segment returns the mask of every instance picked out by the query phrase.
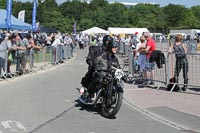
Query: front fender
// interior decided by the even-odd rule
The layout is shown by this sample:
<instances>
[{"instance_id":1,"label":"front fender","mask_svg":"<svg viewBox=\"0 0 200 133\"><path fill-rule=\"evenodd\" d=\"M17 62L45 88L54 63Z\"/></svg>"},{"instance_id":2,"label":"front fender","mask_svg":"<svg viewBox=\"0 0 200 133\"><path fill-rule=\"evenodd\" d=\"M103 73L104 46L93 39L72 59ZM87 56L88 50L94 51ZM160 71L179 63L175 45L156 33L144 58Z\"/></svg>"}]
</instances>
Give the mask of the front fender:
<instances>
[{"instance_id":1,"label":"front fender","mask_svg":"<svg viewBox=\"0 0 200 133\"><path fill-rule=\"evenodd\" d=\"M122 92L123 94L124 82L122 81L116 81L115 86L115 87L118 92Z\"/></svg>"}]
</instances>

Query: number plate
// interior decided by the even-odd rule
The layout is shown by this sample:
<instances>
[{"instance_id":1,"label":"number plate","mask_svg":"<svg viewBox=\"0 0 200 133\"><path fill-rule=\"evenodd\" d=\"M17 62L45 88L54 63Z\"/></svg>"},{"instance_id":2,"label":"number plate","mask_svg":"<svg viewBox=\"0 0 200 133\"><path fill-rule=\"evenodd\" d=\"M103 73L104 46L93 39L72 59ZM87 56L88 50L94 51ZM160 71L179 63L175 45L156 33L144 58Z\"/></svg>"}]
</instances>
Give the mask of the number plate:
<instances>
[{"instance_id":1,"label":"number plate","mask_svg":"<svg viewBox=\"0 0 200 133\"><path fill-rule=\"evenodd\" d=\"M121 80L121 79L124 75L124 73L121 69L117 69L115 72L115 78L119 80Z\"/></svg>"}]
</instances>

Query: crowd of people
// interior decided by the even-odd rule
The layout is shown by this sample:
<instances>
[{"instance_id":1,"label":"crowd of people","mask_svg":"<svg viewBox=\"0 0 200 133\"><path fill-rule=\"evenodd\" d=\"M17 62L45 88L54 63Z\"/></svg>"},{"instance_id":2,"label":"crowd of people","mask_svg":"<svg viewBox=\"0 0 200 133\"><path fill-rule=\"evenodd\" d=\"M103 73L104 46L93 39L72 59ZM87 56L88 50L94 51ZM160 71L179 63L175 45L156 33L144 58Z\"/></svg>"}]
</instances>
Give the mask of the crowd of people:
<instances>
[{"instance_id":1,"label":"crowd of people","mask_svg":"<svg viewBox=\"0 0 200 133\"><path fill-rule=\"evenodd\" d=\"M4 71L7 73L11 73L10 67L14 59L16 62L16 71L19 74L25 72L26 68L27 59L31 57L32 58L29 65L33 68L34 60L34 54L42 48L47 47L47 52L52 51L52 61L54 63L58 62L59 63L63 63L65 60L67 58L73 57L73 52L74 54L76 48L85 49L83 48L90 45L93 46L103 46L105 39L104 41L105 34L96 34L92 35L86 34L51 33L38 33L40 32L32 33L17 33L1 32L0 35L0 75L2 75L1 72ZM113 41L118 47L122 44L128 46L130 51L132 51L134 62L133 66L138 68L138 72L141 74L144 79L143 84L148 84L152 85L154 84L153 80L155 67L155 62L150 61L150 58L153 52L156 51L156 45L154 37L152 33L146 32L140 34L136 32L132 35L128 35L124 36L118 35L109 35L112 37ZM187 74L188 70L187 59L185 58L179 62L180 59L176 55L177 59L178 65L176 65L175 73L174 77L176 77L178 83L178 77L182 67L184 71L184 83L187 84L188 82L188 78ZM67 57L66 55L67 52L65 48L67 45L70 49L70 56ZM176 45L171 45L169 52L173 50L177 51ZM180 51L183 53L187 53L187 48L184 48L184 51ZM7 63L7 68L5 68L5 63ZM184 86L184 91L187 86ZM175 39L177 42L177 35ZM53 53L57 53L56 56ZM179 65L183 64L183 66ZM182 46L186 47L185 45Z\"/></svg>"},{"instance_id":2,"label":"crowd of people","mask_svg":"<svg viewBox=\"0 0 200 133\"><path fill-rule=\"evenodd\" d=\"M11 71L11 65L15 60L16 62L16 72L21 73L25 70L28 57L32 54L32 57L34 51L41 49L41 46L37 45L35 41L31 35L30 34L26 34L22 37L19 33L13 34L12 34L8 32L4 32L6 33L1 33L0 53L0 74L2 77L2 73L1 75L2 69L6 72L4 73L10 73Z\"/></svg>"},{"instance_id":3,"label":"crowd of people","mask_svg":"<svg viewBox=\"0 0 200 133\"><path fill-rule=\"evenodd\" d=\"M160 65L165 64L165 59L164 55L161 50L157 50L156 48L156 44L153 38L153 34L146 32L140 36L139 37L137 32L136 32L132 42L128 44L132 44L134 62L133 66L134 68L138 65L139 71L138 69L139 72L145 80L144 79L143 84L148 84L152 85L154 84L153 80L155 73L155 65L157 64L157 68L161 68ZM168 41L169 41L169 48L168 53L170 54L174 53L175 55L176 60L173 74L169 82L175 83L179 83L179 74L182 68L184 81L183 84L182 91L186 91L188 82L188 73L189 67L187 57L187 55L186 55L188 51L187 46L188 45L184 43L184 38L185 37L180 34L176 34L174 38L175 42L173 44L170 38ZM173 84L170 84L171 87L170 90L173 86ZM152 58L156 58L153 61ZM179 91L180 87L178 87Z\"/></svg>"},{"instance_id":4,"label":"crowd of people","mask_svg":"<svg viewBox=\"0 0 200 133\"><path fill-rule=\"evenodd\" d=\"M115 40L118 44L119 45L123 45L119 43L123 43L129 47L129 48L132 52L133 57L131 57L133 60L133 69L134 71L139 73L142 78L144 79L143 82L144 85L152 85L156 84L152 81L154 81L155 73L155 66L157 65L158 68L162 68L161 65L165 64L165 58L164 54L161 49L156 49L156 45L155 38L153 34L148 32L144 32L140 36L138 32L135 32L135 34L130 36L126 36L125 38L118 36L114 36ZM174 73L172 78L175 80L169 82L178 83L179 81L179 74L182 68L183 74L184 84L182 88L183 92L187 89L188 79L188 67L189 69L186 53L187 55L187 44L184 43L184 38L181 34L177 34L174 38L175 42L173 44L170 38L169 39L169 54L174 53L176 58Z\"/></svg>"},{"instance_id":5,"label":"crowd of people","mask_svg":"<svg viewBox=\"0 0 200 133\"><path fill-rule=\"evenodd\" d=\"M32 68L34 67L35 57L35 53L36 53L42 49L46 48L46 52L52 55L52 61L50 61L54 64L58 63L62 63L67 59L65 58L69 58L73 57L73 55L77 46L79 45L80 49L82 49L86 46L89 45L89 35L76 35L65 33L64 34L58 33L41 33L37 32L35 33L12 33L7 31L4 31L0 32L0 76L11 72L11 64L14 63L16 64L16 69L15 73L20 75L24 73L27 69L26 65L29 58L29 67Z\"/></svg>"},{"instance_id":6,"label":"crowd of people","mask_svg":"<svg viewBox=\"0 0 200 133\"><path fill-rule=\"evenodd\" d=\"M56 64L57 63L63 63L68 57L68 59L72 57L74 53L77 48L84 49L85 47L90 45L95 46L101 46L103 43L103 36L105 36L106 35L98 34L91 35L87 34L79 34L57 33L42 33L38 32L32 33L14 33L6 31L0 31L0 75L6 74L11 72L11 64L14 63L16 64L16 69L15 73L20 75L27 71L27 62L29 58L29 67L32 68L34 67L34 61L35 56L33 55L39 51L44 48L46 48L46 52L52 54L52 63ZM65 54L69 54L68 56Z\"/></svg>"}]
</instances>

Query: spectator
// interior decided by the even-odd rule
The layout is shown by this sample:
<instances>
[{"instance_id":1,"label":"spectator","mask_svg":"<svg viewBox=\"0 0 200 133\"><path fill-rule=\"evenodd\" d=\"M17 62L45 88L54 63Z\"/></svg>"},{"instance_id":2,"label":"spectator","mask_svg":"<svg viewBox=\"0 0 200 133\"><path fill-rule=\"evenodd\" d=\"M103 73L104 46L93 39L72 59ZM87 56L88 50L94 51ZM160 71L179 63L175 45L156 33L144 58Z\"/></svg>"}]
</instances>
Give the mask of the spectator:
<instances>
[{"instance_id":1,"label":"spectator","mask_svg":"<svg viewBox=\"0 0 200 133\"><path fill-rule=\"evenodd\" d=\"M46 38L46 46L51 46L52 37L51 34L48 34Z\"/></svg>"},{"instance_id":2,"label":"spectator","mask_svg":"<svg viewBox=\"0 0 200 133\"><path fill-rule=\"evenodd\" d=\"M55 63L53 64L58 63L58 59L57 61L58 57L57 58L58 54L57 52L59 51L57 50L58 48L61 44L61 38L60 40L58 33L56 36L55 34L55 39L53 43L52 44L53 48L52 46L52 52L53 52L52 56L52 60L53 62L51 63Z\"/></svg>"},{"instance_id":3,"label":"spectator","mask_svg":"<svg viewBox=\"0 0 200 133\"><path fill-rule=\"evenodd\" d=\"M18 70L20 75L21 74L25 71L26 67L26 63L29 56L30 51L31 47L31 44L30 46L29 41L31 37L29 34L26 34L25 36L20 42L16 43L16 44L18 51L17 50L18 54L18 61L19 65L18 63L19 66L17 66L17 72Z\"/></svg>"},{"instance_id":4,"label":"spectator","mask_svg":"<svg viewBox=\"0 0 200 133\"><path fill-rule=\"evenodd\" d=\"M24 48L20 45L22 45L22 41L20 36L21 35L17 34L15 36L15 46L16 52L15 50L16 54L16 60L17 58L16 70L18 74L22 69L21 68L22 63L21 58L22 60L22 54L24 57L24 53L23 50L25 50L25 46Z\"/></svg>"},{"instance_id":5,"label":"spectator","mask_svg":"<svg viewBox=\"0 0 200 133\"><path fill-rule=\"evenodd\" d=\"M4 71L5 69L5 63L7 50L7 46L5 41L3 39L2 42L0 44L0 76L2 76L2 72L1 74L3 68ZM3 37L3 34L2 35Z\"/></svg>"},{"instance_id":6,"label":"spectator","mask_svg":"<svg viewBox=\"0 0 200 133\"><path fill-rule=\"evenodd\" d=\"M146 54L139 52L143 50L141 49L145 49L146 45L146 42L144 37L143 34L140 38L140 43L138 43L136 49L134 50L136 53L135 59L138 59L139 69L140 74L143 76L144 76L145 67L146 63Z\"/></svg>"},{"instance_id":7,"label":"spectator","mask_svg":"<svg viewBox=\"0 0 200 133\"><path fill-rule=\"evenodd\" d=\"M59 42L57 49L58 47L57 51L58 49L58 55L57 53L58 57L59 63L63 63L64 61L63 62L64 54L64 43L63 36L61 35L59 35L60 43Z\"/></svg>"},{"instance_id":8,"label":"spectator","mask_svg":"<svg viewBox=\"0 0 200 133\"><path fill-rule=\"evenodd\" d=\"M47 48L46 46L47 50L47 54L50 54L51 46L50 48L51 44L52 38L51 34L48 34L46 38L46 44Z\"/></svg>"},{"instance_id":9,"label":"spectator","mask_svg":"<svg viewBox=\"0 0 200 133\"><path fill-rule=\"evenodd\" d=\"M0 63L1 61L0 65L0 69L2 69L3 66L5 69L4 64L5 66L5 61L7 61L7 68L6 73L10 73L10 69L12 56L10 53L10 50L12 50L12 38L13 38L10 33L6 33L6 35L5 39L1 42L0 49L1 50L2 50L1 54L0 55L1 60ZM4 51L8 50L8 56L7 54L6 56L7 52Z\"/></svg>"},{"instance_id":10,"label":"spectator","mask_svg":"<svg viewBox=\"0 0 200 133\"><path fill-rule=\"evenodd\" d=\"M135 49L137 44L140 42L139 35L138 31L137 33L136 31L134 37L133 35L130 41L130 43L133 49Z\"/></svg>"},{"instance_id":11,"label":"spectator","mask_svg":"<svg viewBox=\"0 0 200 133\"><path fill-rule=\"evenodd\" d=\"M152 38L151 34L149 32L145 32L144 35L145 38L147 42L146 44L146 48L141 50L141 53L146 54L146 65L145 76L144 76L147 80L143 83L145 84L149 84L153 85L155 83L151 80L153 80L155 67L155 62L150 62L149 59L151 55L156 48L156 44L154 40Z\"/></svg>"},{"instance_id":12,"label":"spectator","mask_svg":"<svg viewBox=\"0 0 200 133\"><path fill-rule=\"evenodd\" d=\"M0 33L0 45L3 40L4 40L5 36L1 30Z\"/></svg>"},{"instance_id":13,"label":"spectator","mask_svg":"<svg viewBox=\"0 0 200 133\"><path fill-rule=\"evenodd\" d=\"M171 44L168 52L171 53L172 53L172 50L174 50L176 58L175 68L174 77L175 81L173 82L178 83L178 80L179 74L182 68L183 70L184 86L182 88L183 91L186 91L188 82L188 61L186 57L187 51L187 45L181 41L183 41L183 36L181 34L177 34L175 37L175 42L172 46Z\"/></svg>"},{"instance_id":14,"label":"spectator","mask_svg":"<svg viewBox=\"0 0 200 133\"><path fill-rule=\"evenodd\" d=\"M34 54L41 49L41 46L36 44L36 41L32 38L29 39L29 44L31 45L30 56L30 66L31 68L34 67ZM36 39L38 35L37 34L33 35L35 36Z\"/></svg>"},{"instance_id":15,"label":"spectator","mask_svg":"<svg viewBox=\"0 0 200 133\"><path fill-rule=\"evenodd\" d=\"M72 35L69 35L69 43L70 47L71 51L70 49L71 57L73 57L73 53L75 52L75 41L73 39Z\"/></svg>"},{"instance_id":16,"label":"spectator","mask_svg":"<svg viewBox=\"0 0 200 133\"><path fill-rule=\"evenodd\" d=\"M131 44L129 43L130 41L130 36L125 36L125 45L128 46Z\"/></svg>"},{"instance_id":17,"label":"spectator","mask_svg":"<svg viewBox=\"0 0 200 133\"><path fill-rule=\"evenodd\" d=\"M82 49L84 49L84 45L83 36L81 35L79 35L79 41L78 39L79 44L79 48Z\"/></svg>"},{"instance_id":18,"label":"spectator","mask_svg":"<svg viewBox=\"0 0 200 133\"><path fill-rule=\"evenodd\" d=\"M75 47L75 42L73 40L71 35L67 34L66 35L64 39L64 43L67 48L68 52L67 50L65 53L69 52L68 55L65 55L69 58L74 56L73 55ZM70 56L69 54L70 52Z\"/></svg>"},{"instance_id":19,"label":"spectator","mask_svg":"<svg viewBox=\"0 0 200 133\"><path fill-rule=\"evenodd\" d=\"M96 39L93 35L91 39L91 44L92 46L96 46Z\"/></svg>"}]
</instances>

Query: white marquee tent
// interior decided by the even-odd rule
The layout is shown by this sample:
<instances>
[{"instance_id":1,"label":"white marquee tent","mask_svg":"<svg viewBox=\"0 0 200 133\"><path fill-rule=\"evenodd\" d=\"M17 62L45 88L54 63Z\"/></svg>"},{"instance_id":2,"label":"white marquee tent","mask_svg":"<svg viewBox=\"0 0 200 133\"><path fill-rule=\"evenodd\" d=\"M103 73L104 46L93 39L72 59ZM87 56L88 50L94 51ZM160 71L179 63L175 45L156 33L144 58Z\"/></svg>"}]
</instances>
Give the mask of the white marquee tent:
<instances>
[{"instance_id":1,"label":"white marquee tent","mask_svg":"<svg viewBox=\"0 0 200 133\"><path fill-rule=\"evenodd\" d=\"M142 35L143 32L148 32L150 31L146 28L125 28L113 27L109 27L108 30L109 34L135 34L137 32L140 34L138 35Z\"/></svg>"},{"instance_id":2,"label":"white marquee tent","mask_svg":"<svg viewBox=\"0 0 200 133\"><path fill-rule=\"evenodd\" d=\"M98 34L99 33L104 34L108 34L108 31L105 30L98 27L93 27L91 28L86 30L81 32L81 33L86 34L84 33L89 34Z\"/></svg>"}]
</instances>

